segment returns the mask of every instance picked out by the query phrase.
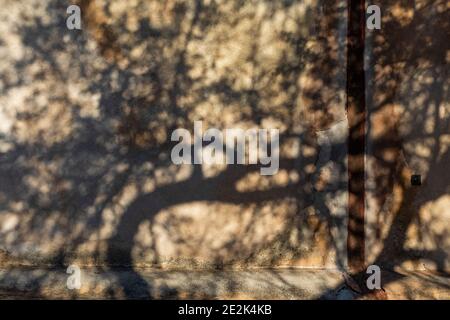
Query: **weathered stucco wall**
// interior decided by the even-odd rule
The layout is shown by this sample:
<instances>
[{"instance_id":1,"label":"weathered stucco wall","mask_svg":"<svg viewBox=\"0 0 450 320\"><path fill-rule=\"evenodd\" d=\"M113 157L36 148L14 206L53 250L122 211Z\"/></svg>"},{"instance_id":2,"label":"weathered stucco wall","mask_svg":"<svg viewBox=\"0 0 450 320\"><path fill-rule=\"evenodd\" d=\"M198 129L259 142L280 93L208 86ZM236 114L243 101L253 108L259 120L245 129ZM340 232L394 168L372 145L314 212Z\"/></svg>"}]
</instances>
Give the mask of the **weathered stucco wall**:
<instances>
[{"instance_id":1,"label":"weathered stucco wall","mask_svg":"<svg viewBox=\"0 0 450 320\"><path fill-rule=\"evenodd\" d=\"M4 264L81 264L154 266L189 268L236 266L289 266L342 268L346 266L347 204L347 123L345 110L346 64L346 1L93 1L81 0L83 31L69 31L65 25L67 1L35 1L4 1L0 19L0 261ZM403 18L395 9L401 5L391 0L383 9L383 29L373 33L367 44L372 58L367 79L376 81L368 91L370 119L367 189L371 192L367 206L367 261L385 262L398 253L379 254L397 239L405 239L405 245L435 251L414 252L400 264L412 261L411 255L431 255L429 267L448 268L448 170L441 166L448 165L448 50L440 46L447 41L418 34L428 14L440 18L443 4L419 7ZM258 166L172 165L170 136L175 128L193 129L193 122L203 120L204 127L229 128L276 128L280 130L280 171L274 176L260 176ZM422 201L418 207L403 210L415 219L400 219L399 228L392 231L393 220L406 214L398 211L407 191L398 188L400 151L414 167L412 150L421 143L427 145L429 158L418 155L417 169L428 182L419 191ZM442 123L425 130L426 120ZM422 52L423 40L430 44L430 51ZM433 28L448 24L448 20L440 19ZM426 226L426 240L420 238ZM398 141L395 146L381 144ZM427 30L434 36L440 32Z\"/></svg>"},{"instance_id":2,"label":"weathered stucco wall","mask_svg":"<svg viewBox=\"0 0 450 320\"><path fill-rule=\"evenodd\" d=\"M369 125L367 152L368 165L366 187L368 198L366 206L366 260L390 267L401 267L409 269L448 270L450 266L449 254L450 250L450 169L450 133L449 72L450 52L445 40L449 33L449 14L450 4L446 1L415 1L415 4L398 1L387 1L382 3L383 19L381 30L368 32L366 41L367 61L367 102ZM422 186L411 186L412 174L421 175Z\"/></svg>"},{"instance_id":3,"label":"weathered stucco wall","mask_svg":"<svg viewBox=\"0 0 450 320\"><path fill-rule=\"evenodd\" d=\"M315 1L272 2L263 1L80 1L83 18L83 31L69 31L65 26L66 4L58 1L7 2L3 11L1 64L2 84L2 136L0 242L6 261L20 261L27 264L65 263L185 267L250 266L293 266L336 267L345 265L346 214L345 123L345 8L334 4L320 7ZM256 166L174 166L170 159L170 135L178 126L192 131L196 120L202 120L204 128L275 128L281 131L280 171L274 176L261 176Z\"/></svg>"}]
</instances>

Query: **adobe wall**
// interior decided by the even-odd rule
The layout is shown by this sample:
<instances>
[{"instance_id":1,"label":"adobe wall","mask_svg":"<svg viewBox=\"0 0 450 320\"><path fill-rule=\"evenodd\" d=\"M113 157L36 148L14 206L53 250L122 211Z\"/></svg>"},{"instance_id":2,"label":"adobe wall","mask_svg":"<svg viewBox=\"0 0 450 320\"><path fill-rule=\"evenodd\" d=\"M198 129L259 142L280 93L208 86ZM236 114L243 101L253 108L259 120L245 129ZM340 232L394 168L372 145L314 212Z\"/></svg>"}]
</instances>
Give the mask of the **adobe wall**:
<instances>
[{"instance_id":1,"label":"adobe wall","mask_svg":"<svg viewBox=\"0 0 450 320\"><path fill-rule=\"evenodd\" d=\"M347 263L347 123L345 109L346 54L345 49L346 21L345 1L227 1L79 1L83 17L83 30L70 32L65 25L67 2L47 0L7 2L0 18L0 120L0 260L2 264L55 265L158 266L172 268L271 267L300 267L345 268ZM383 8L383 29L367 37L371 63L367 80L386 79L372 83L368 90L369 128L366 187L368 191L366 261L418 269L420 261L428 261L427 268L448 268L448 142L448 53L437 43L445 43L437 29L448 26L448 20L440 19L442 4L403 11L392 1ZM192 131L194 121L203 121L204 128L276 128L280 130L280 169L274 176L261 176L258 166L226 165L174 165L170 159L172 131L179 127ZM409 174L402 157L424 178L424 186L407 196ZM393 249L400 243L411 249L404 259L395 260L399 252ZM434 21L422 37L420 26L430 19Z\"/></svg>"}]
</instances>

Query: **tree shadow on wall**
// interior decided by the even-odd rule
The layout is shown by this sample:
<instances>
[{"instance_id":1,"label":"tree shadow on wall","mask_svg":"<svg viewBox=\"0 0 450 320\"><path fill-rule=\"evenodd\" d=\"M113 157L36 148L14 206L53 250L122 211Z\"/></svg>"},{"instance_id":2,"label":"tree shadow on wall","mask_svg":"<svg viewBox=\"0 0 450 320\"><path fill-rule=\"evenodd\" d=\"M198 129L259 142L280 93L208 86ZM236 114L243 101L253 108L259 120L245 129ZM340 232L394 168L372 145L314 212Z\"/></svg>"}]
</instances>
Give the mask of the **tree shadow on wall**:
<instances>
[{"instance_id":1,"label":"tree shadow on wall","mask_svg":"<svg viewBox=\"0 0 450 320\"><path fill-rule=\"evenodd\" d=\"M0 213L11 221L1 234L1 245L12 252L6 259L35 264L68 265L74 258L116 272L124 298L153 298L162 290L146 280L139 274L139 267L170 266L165 241L172 243L172 256L184 257L187 267L226 268L230 266L262 266L270 268L307 258L313 248L329 248L336 256L333 261L339 268L345 269L346 249L340 242L347 222L341 203L330 205L327 199L337 199L346 193L346 137L335 138L333 129L347 122L342 111L345 73L342 51L345 46L345 8L330 1L321 1L318 6L309 6L300 1L279 2L261 1L254 4L232 1L225 5L210 1L168 1L163 4L145 0L133 7L82 0L83 31L68 31L65 27L65 3L48 2L38 9L31 20L17 20L15 27L23 53L21 57L6 56L12 64L3 65L1 78L3 102L13 110L10 132L2 136ZM377 167L377 201L383 204L396 185L402 189L402 205L386 210L394 217L376 263L390 268L385 258L403 254L408 227L415 222L420 230L426 229L418 219L418 208L448 193L448 179L436 179L445 175L449 156L441 136L448 127L448 114L442 119L435 112L448 101L448 90L445 86L445 56L421 51L408 55L415 48L438 47L441 42L435 37L417 36L417 44L402 36L423 25L429 7L414 10L414 19L408 24L397 26L397 18L390 15L384 25L395 24L397 32L383 34L382 45L373 53L389 73L383 73L385 100L374 102L373 113L383 115L393 102L399 100L399 80L405 71L398 62L409 59L416 70L427 61L436 68L435 82L403 89L428 99L419 109L406 108L400 117L417 119L400 134L395 120L372 144ZM280 173L272 177L259 176L259 165L214 167L196 165L174 166L170 159L171 133L177 128L192 129L195 119L215 128L275 126L280 129ZM433 155L422 160L431 168L426 178L437 192L418 198L407 184L393 179L403 170L399 155L387 159L389 153L401 154L410 131L419 142L426 122L414 116L419 112L428 117L430 112L421 108L434 109L435 132L425 134L427 139L435 140ZM449 254L440 244L445 242L445 234L436 235L436 252L408 252L405 258L430 256L440 270ZM211 219L197 211L185 214L176 211L181 205L192 205L192 210L201 203ZM269 236L260 237L260 228L264 223L277 224ZM399 57L393 47L400 40L405 42L402 53L408 58ZM190 257L210 257L203 267ZM210 223L211 230L192 227L203 221ZM221 227L236 222L240 227L230 232ZM170 297L180 297L176 289L167 288ZM149 239L140 240L144 224ZM448 29L448 19L438 25ZM111 297L120 297L120 292L110 292ZM33 290L40 292L38 283Z\"/></svg>"}]
</instances>

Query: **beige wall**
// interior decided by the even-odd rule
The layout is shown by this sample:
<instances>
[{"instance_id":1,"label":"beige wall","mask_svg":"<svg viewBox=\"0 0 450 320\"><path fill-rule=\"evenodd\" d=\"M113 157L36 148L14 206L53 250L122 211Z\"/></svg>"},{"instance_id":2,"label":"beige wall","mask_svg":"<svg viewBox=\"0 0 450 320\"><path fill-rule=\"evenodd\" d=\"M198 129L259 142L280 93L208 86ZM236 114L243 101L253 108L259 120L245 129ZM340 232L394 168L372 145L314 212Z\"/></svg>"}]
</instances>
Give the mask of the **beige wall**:
<instances>
[{"instance_id":1,"label":"beige wall","mask_svg":"<svg viewBox=\"0 0 450 320\"><path fill-rule=\"evenodd\" d=\"M416 1L414 5L397 1L388 1L383 6L382 30L368 33L367 44L370 53L368 67L368 108L370 116L370 127L367 162L369 166L366 185L368 193L366 234L367 238L366 257L369 262L377 261L393 266L411 269L449 270L450 237L449 166L450 161L449 88L449 49L443 44L449 29L448 12L450 7L448 1ZM412 187L410 181L411 174L421 174L423 183L421 187Z\"/></svg>"},{"instance_id":2,"label":"beige wall","mask_svg":"<svg viewBox=\"0 0 450 320\"><path fill-rule=\"evenodd\" d=\"M0 248L2 263L49 264L68 263L151 266L155 265L177 268L272 266L341 268L346 266L347 202L345 84L346 73L345 54L346 15L344 1L322 1L320 6L314 1L168 1L80 1L83 14L83 31L70 31L65 28L66 3L47 1L6 2L0 18L0 85L0 153ZM374 85L371 120L369 163L386 164L371 157L376 153L389 154L376 145L377 137L391 139L383 124L392 120L404 154L416 166L411 149L427 142L398 107L408 110L411 117L427 104L418 97L410 97L413 90L429 94L428 86L441 91L441 99L428 101L430 122L443 122L437 134L430 123L429 139L439 138L440 145L428 145L430 156L438 147L440 156L434 160L444 166L448 156L448 91L442 73L439 83L429 72L441 73L448 61L448 52L442 62L436 62L432 53L423 53L413 62L397 61L395 51L405 55L414 50L407 35L424 21L418 21L395 29L384 27L396 21L396 16L384 15L383 30L373 36L373 79L388 77ZM174 166L170 160L170 133L179 126L191 130L195 120L203 120L204 126L220 128L279 128L281 136L280 170L275 176L263 177L252 167L232 166ZM426 157L416 164L430 186L420 189L425 201L411 214L423 218L419 226L429 226L424 241L409 220L399 223L408 226L407 247L419 243L433 252L448 269L448 183L441 186L440 167ZM404 192L396 193L396 164L400 158L396 155L385 169L369 169L367 183L371 193L367 211L367 261L376 261ZM400 83L397 92L383 102L391 82ZM383 192L392 198L392 205L376 197ZM407 80L396 79L396 67ZM392 110L397 118L385 114L384 110ZM434 259L429 267L440 267Z\"/></svg>"}]
</instances>

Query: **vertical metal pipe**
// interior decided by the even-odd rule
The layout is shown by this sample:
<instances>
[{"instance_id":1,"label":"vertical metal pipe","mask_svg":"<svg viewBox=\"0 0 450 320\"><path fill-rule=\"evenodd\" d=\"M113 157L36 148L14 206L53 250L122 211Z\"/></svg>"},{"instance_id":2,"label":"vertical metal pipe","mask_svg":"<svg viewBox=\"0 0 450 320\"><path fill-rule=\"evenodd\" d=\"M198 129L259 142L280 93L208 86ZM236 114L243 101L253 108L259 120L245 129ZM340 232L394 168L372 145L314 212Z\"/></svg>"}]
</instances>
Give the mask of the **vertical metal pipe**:
<instances>
[{"instance_id":1,"label":"vertical metal pipe","mask_svg":"<svg viewBox=\"0 0 450 320\"><path fill-rule=\"evenodd\" d=\"M365 263L365 231L364 227L365 217L365 136L366 115L365 92L364 54L365 34L365 0L349 0L348 5L347 53L347 97L346 106L349 125L348 148L348 192L349 196L348 203L349 207L347 247L348 265L351 271L358 272L364 271Z\"/></svg>"}]
</instances>

